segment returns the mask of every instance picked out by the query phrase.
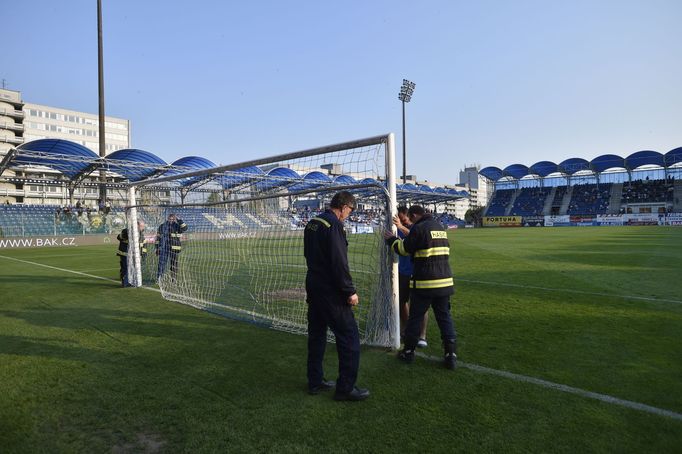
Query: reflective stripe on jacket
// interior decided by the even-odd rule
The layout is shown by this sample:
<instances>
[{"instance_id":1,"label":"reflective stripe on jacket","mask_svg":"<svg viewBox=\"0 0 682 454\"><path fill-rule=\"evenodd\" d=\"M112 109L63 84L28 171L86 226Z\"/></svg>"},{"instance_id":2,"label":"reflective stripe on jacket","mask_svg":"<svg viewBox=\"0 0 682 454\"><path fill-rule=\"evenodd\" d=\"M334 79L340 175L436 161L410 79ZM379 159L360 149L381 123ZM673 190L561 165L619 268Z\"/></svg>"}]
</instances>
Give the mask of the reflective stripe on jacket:
<instances>
[{"instance_id":1,"label":"reflective stripe on jacket","mask_svg":"<svg viewBox=\"0 0 682 454\"><path fill-rule=\"evenodd\" d=\"M128 229L124 228L117 236L117 240L119 241L119 247L118 245L117 255L124 257L128 255L129 242L128 233ZM139 244L140 250L143 255L147 253L143 232L139 232L139 236L140 240Z\"/></svg>"},{"instance_id":2,"label":"reflective stripe on jacket","mask_svg":"<svg viewBox=\"0 0 682 454\"><path fill-rule=\"evenodd\" d=\"M180 218L175 222L166 221L157 228L156 245L159 250L165 252L169 251L176 252L181 252L181 238L183 232L187 231L188 227Z\"/></svg>"},{"instance_id":3,"label":"reflective stripe on jacket","mask_svg":"<svg viewBox=\"0 0 682 454\"><path fill-rule=\"evenodd\" d=\"M412 257L414 266L412 276L410 280L410 287L416 291L429 293L435 296L442 296L452 294L454 282L449 262L449 255L450 249L447 234L442 225L426 213L422 218L413 225L409 234L403 239L393 237L386 240L388 245L399 255Z\"/></svg>"}]
</instances>

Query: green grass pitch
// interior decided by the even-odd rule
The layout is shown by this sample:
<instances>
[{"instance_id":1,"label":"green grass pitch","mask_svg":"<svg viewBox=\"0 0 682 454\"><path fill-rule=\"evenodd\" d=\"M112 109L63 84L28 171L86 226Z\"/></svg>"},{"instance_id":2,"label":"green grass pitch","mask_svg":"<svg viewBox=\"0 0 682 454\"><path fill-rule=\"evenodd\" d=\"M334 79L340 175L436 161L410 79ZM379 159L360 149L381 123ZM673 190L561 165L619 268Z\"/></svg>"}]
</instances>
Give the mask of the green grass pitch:
<instances>
[{"instance_id":1,"label":"green grass pitch","mask_svg":"<svg viewBox=\"0 0 682 454\"><path fill-rule=\"evenodd\" d=\"M308 396L305 392L306 338L232 320L163 300L155 290L118 288L116 246L0 250L0 453L78 452L654 452L681 452L682 440L682 229L662 227L614 227L610 228L535 228L456 230L450 233L452 266L457 280L452 312L458 329L462 367L451 373L423 355L412 365L399 364L393 352L377 348L363 348L359 384L371 388L371 399L360 403L338 403L328 395ZM431 319L426 356L440 356L437 326ZM614 398L612 403L541 384L548 382ZM335 346L329 345L325 365L329 379L336 376ZM618 405L627 400L669 413L664 414ZM506 377L490 370L518 374Z\"/></svg>"}]
</instances>

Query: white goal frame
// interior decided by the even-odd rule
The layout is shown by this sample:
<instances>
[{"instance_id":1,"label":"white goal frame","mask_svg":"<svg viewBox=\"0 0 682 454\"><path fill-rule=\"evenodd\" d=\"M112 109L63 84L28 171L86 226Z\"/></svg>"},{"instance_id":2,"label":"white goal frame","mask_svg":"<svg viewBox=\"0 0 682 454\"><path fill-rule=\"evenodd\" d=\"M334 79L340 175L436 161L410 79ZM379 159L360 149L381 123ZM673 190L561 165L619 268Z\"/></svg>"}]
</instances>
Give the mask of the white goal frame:
<instances>
[{"instance_id":1,"label":"white goal frame","mask_svg":"<svg viewBox=\"0 0 682 454\"><path fill-rule=\"evenodd\" d=\"M227 165L168 176L153 177L129 183L128 192L128 201L130 244L139 244L139 234L137 226L138 212L137 193L138 188L155 186L161 183L170 183L182 179L212 175L276 162L303 158L371 146L385 146L385 159L384 168L387 174L378 176L385 181L387 222L383 227L396 233L396 229L391 220L397 211L396 173L395 152L395 137L393 133L388 133L363 139L355 140L283 154ZM392 265L390 271L391 282L392 320L390 325L395 332L390 333L392 347L397 349L400 345L400 337L399 332L400 322L398 292L398 256L392 253ZM139 248L131 247L129 251L130 256L129 277L130 284L135 287L142 286L141 256ZM329 186L331 188L346 189L341 186Z\"/></svg>"}]
</instances>

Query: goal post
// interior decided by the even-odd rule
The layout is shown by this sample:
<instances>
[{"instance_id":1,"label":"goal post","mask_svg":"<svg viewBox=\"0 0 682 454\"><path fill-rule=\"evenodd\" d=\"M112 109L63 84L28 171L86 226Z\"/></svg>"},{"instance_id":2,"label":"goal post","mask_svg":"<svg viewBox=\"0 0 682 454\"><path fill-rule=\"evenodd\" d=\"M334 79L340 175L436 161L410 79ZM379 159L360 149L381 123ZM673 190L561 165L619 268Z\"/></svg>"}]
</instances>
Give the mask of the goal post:
<instances>
[{"instance_id":1,"label":"goal post","mask_svg":"<svg viewBox=\"0 0 682 454\"><path fill-rule=\"evenodd\" d=\"M138 235L137 220L143 220L147 226L144 234L148 252L143 258L138 248L129 248L129 281L134 285L158 285L164 298L236 319L245 320L280 330L305 334L307 326L305 285L306 265L303 253L303 229L307 221L322 211L336 192L346 190L356 195L357 208L345 223L350 271L361 302L354 310L363 344L399 348L399 327L397 257L384 244L383 229L395 229L391 220L397 208L394 137L393 133L207 169L177 174L164 174L130 184L127 213L132 245Z\"/></svg>"}]
</instances>

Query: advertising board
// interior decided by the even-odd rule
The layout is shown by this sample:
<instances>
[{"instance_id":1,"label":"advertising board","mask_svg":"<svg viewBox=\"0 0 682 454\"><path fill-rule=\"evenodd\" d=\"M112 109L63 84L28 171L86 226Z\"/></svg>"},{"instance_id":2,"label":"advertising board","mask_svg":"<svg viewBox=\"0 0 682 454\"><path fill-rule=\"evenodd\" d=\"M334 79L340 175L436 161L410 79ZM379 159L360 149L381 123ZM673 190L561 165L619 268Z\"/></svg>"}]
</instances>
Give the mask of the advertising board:
<instances>
[{"instance_id":1,"label":"advertising board","mask_svg":"<svg viewBox=\"0 0 682 454\"><path fill-rule=\"evenodd\" d=\"M570 216L566 215L553 215L551 216L544 216L545 220L545 226L555 227L560 226L571 226L570 220Z\"/></svg>"},{"instance_id":2,"label":"advertising board","mask_svg":"<svg viewBox=\"0 0 682 454\"><path fill-rule=\"evenodd\" d=\"M483 219L483 227L518 227L522 225L522 216L484 216Z\"/></svg>"}]
</instances>

